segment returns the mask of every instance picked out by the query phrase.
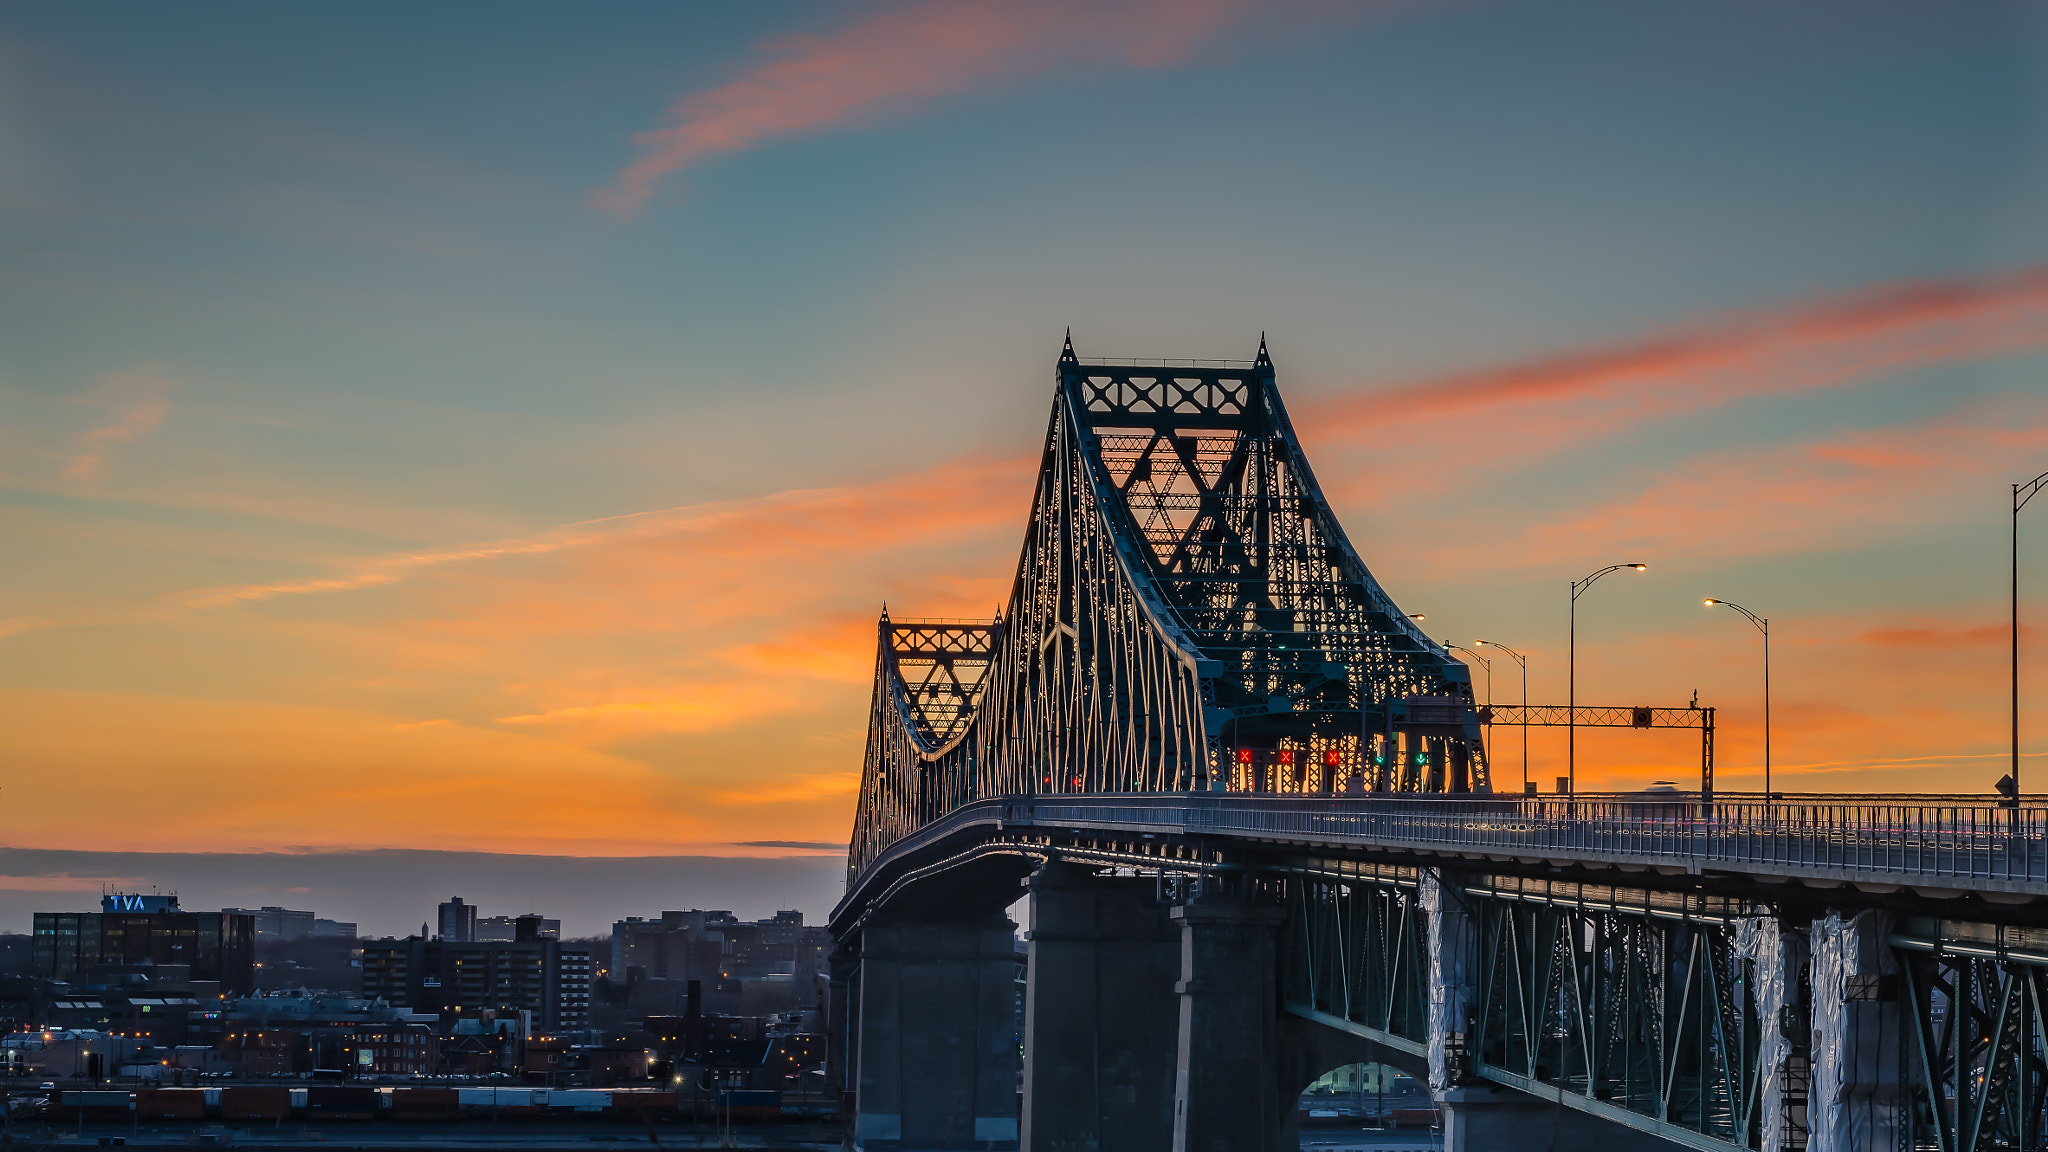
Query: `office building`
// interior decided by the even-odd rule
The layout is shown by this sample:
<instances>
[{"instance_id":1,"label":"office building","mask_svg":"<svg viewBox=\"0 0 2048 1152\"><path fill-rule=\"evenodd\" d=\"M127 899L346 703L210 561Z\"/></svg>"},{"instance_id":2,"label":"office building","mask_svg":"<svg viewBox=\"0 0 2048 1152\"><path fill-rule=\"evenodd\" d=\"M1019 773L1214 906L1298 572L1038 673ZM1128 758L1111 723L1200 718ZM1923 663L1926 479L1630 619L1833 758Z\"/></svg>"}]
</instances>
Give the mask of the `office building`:
<instances>
[{"instance_id":1,"label":"office building","mask_svg":"<svg viewBox=\"0 0 2048 1152\"><path fill-rule=\"evenodd\" d=\"M517 939L516 928L519 917L507 916L478 917L475 922L474 939L479 942L509 942ZM560 939L560 920L541 917L538 935L543 939Z\"/></svg>"},{"instance_id":2,"label":"office building","mask_svg":"<svg viewBox=\"0 0 2048 1152\"><path fill-rule=\"evenodd\" d=\"M517 929L520 939L505 942L457 941L413 938L364 943L362 959L363 995L406 1007L415 1012L468 1013L487 1011L527 1011L537 1026L552 1030L587 1027L592 974L590 952L539 937L539 917L520 917Z\"/></svg>"},{"instance_id":3,"label":"office building","mask_svg":"<svg viewBox=\"0 0 2048 1152\"><path fill-rule=\"evenodd\" d=\"M103 898L101 912L38 912L33 919L33 970L37 976L83 984L95 968L179 965L193 981L217 982L223 991L240 995L254 991L254 924L251 915L228 912L189 912L178 909L176 896L112 894Z\"/></svg>"},{"instance_id":4,"label":"office building","mask_svg":"<svg viewBox=\"0 0 2048 1152\"><path fill-rule=\"evenodd\" d=\"M265 906L257 909L235 908L222 908L223 913L250 916L254 922L256 939L262 942L289 941L306 938L316 934L316 920L313 912L293 910L274 906Z\"/></svg>"},{"instance_id":5,"label":"office building","mask_svg":"<svg viewBox=\"0 0 2048 1152\"><path fill-rule=\"evenodd\" d=\"M465 943L476 941L477 908L465 902L458 896L438 906L438 921L437 934L444 941Z\"/></svg>"},{"instance_id":6,"label":"office building","mask_svg":"<svg viewBox=\"0 0 2048 1152\"><path fill-rule=\"evenodd\" d=\"M345 922L322 918L314 921L312 936L316 938L354 938L358 936L358 924L354 922Z\"/></svg>"}]
</instances>

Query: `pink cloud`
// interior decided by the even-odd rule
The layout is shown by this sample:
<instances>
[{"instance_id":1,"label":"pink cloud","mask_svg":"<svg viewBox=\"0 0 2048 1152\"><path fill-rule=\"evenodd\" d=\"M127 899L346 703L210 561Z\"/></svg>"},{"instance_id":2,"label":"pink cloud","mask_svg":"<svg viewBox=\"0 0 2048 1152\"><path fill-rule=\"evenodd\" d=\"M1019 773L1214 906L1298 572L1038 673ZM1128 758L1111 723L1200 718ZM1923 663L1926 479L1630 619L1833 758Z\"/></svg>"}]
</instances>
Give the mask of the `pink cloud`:
<instances>
[{"instance_id":1,"label":"pink cloud","mask_svg":"<svg viewBox=\"0 0 2048 1152\"><path fill-rule=\"evenodd\" d=\"M1958 503L1974 492L1998 490L1990 481L2011 461L2048 452L2048 409L2033 405L1970 416L1848 431L1820 440L1702 453L1660 469L1626 497L1563 512L1502 538L1484 532L1472 534L1472 542L1431 550L1426 570L1430 578L1444 578L1479 564L1493 570L1541 570L1578 562L1589 553L1618 548L1654 562L1680 557L1786 555L1858 546L1953 520Z\"/></svg>"},{"instance_id":2,"label":"pink cloud","mask_svg":"<svg viewBox=\"0 0 2048 1152\"><path fill-rule=\"evenodd\" d=\"M659 179L709 156L745 149L775 138L856 122L1073 63L1121 62L1144 69L1180 64L1241 16L1261 7L1250 0L1039 0L1027 4L998 0L927 0L884 9L830 35L795 35L765 46L770 57L726 84L685 95L668 110L670 126L638 135L643 155L620 173L613 185L592 195L594 206L621 216L632 213L651 196Z\"/></svg>"},{"instance_id":3,"label":"pink cloud","mask_svg":"<svg viewBox=\"0 0 2048 1152\"><path fill-rule=\"evenodd\" d=\"M81 402L110 410L110 418L80 436L76 452L63 472L71 480L91 480L98 475L113 447L135 442L162 423L169 411L168 393L172 382L157 377L128 373L118 373L109 377Z\"/></svg>"},{"instance_id":4,"label":"pink cloud","mask_svg":"<svg viewBox=\"0 0 2048 1152\"><path fill-rule=\"evenodd\" d=\"M2048 350L2048 265L1993 276L1893 282L1843 295L1761 310L1697 319L1649 336L1465 374L1359 392L1306 407L1321 434L1357 433L1393 424L1484 413L1522 421L1527 414L1547 415L1556 405L1592 403L1625 422L1720 404L1744 397L1838 387L1918 367ZM1568 423L1582 423L1586 409L1573 408Z\"/></svg>"}]
</instances>

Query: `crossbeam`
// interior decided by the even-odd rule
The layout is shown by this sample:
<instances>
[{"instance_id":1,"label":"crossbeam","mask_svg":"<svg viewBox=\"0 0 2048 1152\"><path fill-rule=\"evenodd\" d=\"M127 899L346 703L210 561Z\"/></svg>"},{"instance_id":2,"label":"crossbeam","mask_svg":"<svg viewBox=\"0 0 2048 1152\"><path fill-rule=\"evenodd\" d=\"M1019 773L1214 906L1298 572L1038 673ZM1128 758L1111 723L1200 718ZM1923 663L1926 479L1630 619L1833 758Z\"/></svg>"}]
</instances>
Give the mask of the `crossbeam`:
<instances>
[{"instance_id":1,"label":"crossbeam","mask_svg":"<svg viewBox=\"0 0 2048 1152\"><path fill-rule=\"evenodd\" d=\"M1574 708L1561 705L1491 705L1478 709L1479 722L1486 724L1562 727L1570 726L1697 729L1711 729L1714 724L1714 708L1685 707L1681 708L1578 706Z\"/></svg>"},{"instance_id":2,"label":"crossbeam","mask_svg":"<svg viewBox=\"0 0 2048 1152\"><path fill-rule=\"evenodd\" d=\"M1712 803L1714 791L1713 771L1715 708L1695 705L1675 708L1642 706L1489 705L1478 709L1479 722L1483 724L1531 727L1612 727L1642 729L1696 729L1702 732L1701 790L1703 802Z\"/></svg>"}]
</instances>

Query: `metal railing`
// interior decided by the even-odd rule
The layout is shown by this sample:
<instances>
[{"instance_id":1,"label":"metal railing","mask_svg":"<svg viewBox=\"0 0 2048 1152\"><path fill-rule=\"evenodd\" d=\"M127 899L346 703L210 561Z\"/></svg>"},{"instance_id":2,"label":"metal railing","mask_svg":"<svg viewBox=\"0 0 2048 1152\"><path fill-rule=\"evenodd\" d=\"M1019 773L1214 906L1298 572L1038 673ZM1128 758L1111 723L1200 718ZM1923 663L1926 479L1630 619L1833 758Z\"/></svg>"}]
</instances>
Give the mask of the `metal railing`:
<instances>
[{"instance_id":1,"label":"metal railing","mask_svg":"<svg viewBox=\"0 0 2048 1152\"><path fill-rule=\"evenodd\" d=\"M1612 858L1743 871L1831 872L1872 878L1941 879L1966 889L1972 880L2048 884L2048 805L2003 808L1980 798L1920 796L1846 797L1724 798L1703 805L1696 797L1625 794L1525 797L1323 797L1199 794L1013 798L1008 807L1010 820L1083 828L1139 827L1196 834L1284 838L1355 845L1463 850L1513 856Z\"/></svg>"}]
</instances>

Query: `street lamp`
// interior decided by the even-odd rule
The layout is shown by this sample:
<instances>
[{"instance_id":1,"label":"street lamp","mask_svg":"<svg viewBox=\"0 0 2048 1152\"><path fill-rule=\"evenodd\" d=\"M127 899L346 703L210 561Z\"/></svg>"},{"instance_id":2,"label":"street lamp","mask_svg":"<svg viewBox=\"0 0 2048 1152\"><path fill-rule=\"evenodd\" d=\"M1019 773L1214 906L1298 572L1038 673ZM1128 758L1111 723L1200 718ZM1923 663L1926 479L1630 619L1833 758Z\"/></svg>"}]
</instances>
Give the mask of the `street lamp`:
<instances>
[{"instance_id":1,"label":"street lamp","mask_svg":"<svg viewBox=\"0 0 2048 1152\"><path fill-rule=\"evenodd\" d=\"M1482 667L1486 674L1486 705L1490 708L1491 698L1490 661L1471 650L1455 644L1445 644L1446 651L1462 652L1476 660Z\"/></svg>"},{"instance_id":2,"label":"street lamp","mask_svg":"<svg viewBox=\"0 0 2048 1152\"><path fill-rule=\"evenodd\" d=\"M1479 639L1474 642L1479 646L1491 646L1508 655L1517 662L1521 669L1522 685L1521 701L1522 713L1522 778L1524 795L1528 790L1528 766L1527 663L1524 655L1500 643Z\"/></svg>"},{"instance_id":3,"label":"street lamp","mask_svg":"<svg viewBox=\"0 0 2048 1152\"><path fill-rule=\"evenodd\" d=\"M2048 471L2027 483L2012 485L2011 656L2011 734L2010 799L2016 806L2019 794L2020 769L2018 728L2019 722L2018 542L2017 533L2019 511L2048 483Z\"/></svg>"},{"instance_id":4,"label":"street lamp","mask_svg":"<svg viewBox=\"0 0 2048 1152\"><path fill-rule=\"evenodd\" d=\"M1491 700L1491 670L1490 661L1470 649L1465 648L1459 645L1448 643L1444 645L1447 651L1463 653L1479 663L1484 670L1486 679L1485 704L1490 710ZM1490 721L1489 719L1488 739L1490 740ZM1487 752L1490 758L1490 749Z\"/></svg>"},{"instance_id":5,"label":"street lamp","mask_svg":"<svg viewBox=\"0 0 2048 1152\"><path fill-rule=\"evenodd\" d=\"M1768 803L1773 797L1771 786L1771 733L1770 710L1769 641L1768 620L1760 617L1739 605L1724 600L1705 598L1703 602L1706 606L1728 606L1748 619L1763 635L1764 676L1764 768L1765 798Z\"/></svg>"},{"instance_id":6,"label":"street lamp","mask_svg":"<svg viewBox=\"0 0 2048 1152\"><path fill-rule=\"evenodd\" d=\"M1621 563L1607 566L1582 579L1571 583L1571 597L1568 653L1568 787L1572 793L1576 793L1575 764L1575 633L1576 601L1593 583L1608 574L1625 569L1645 572L1647 566L1640 563Z\"/></svg>"}]
</instances>

